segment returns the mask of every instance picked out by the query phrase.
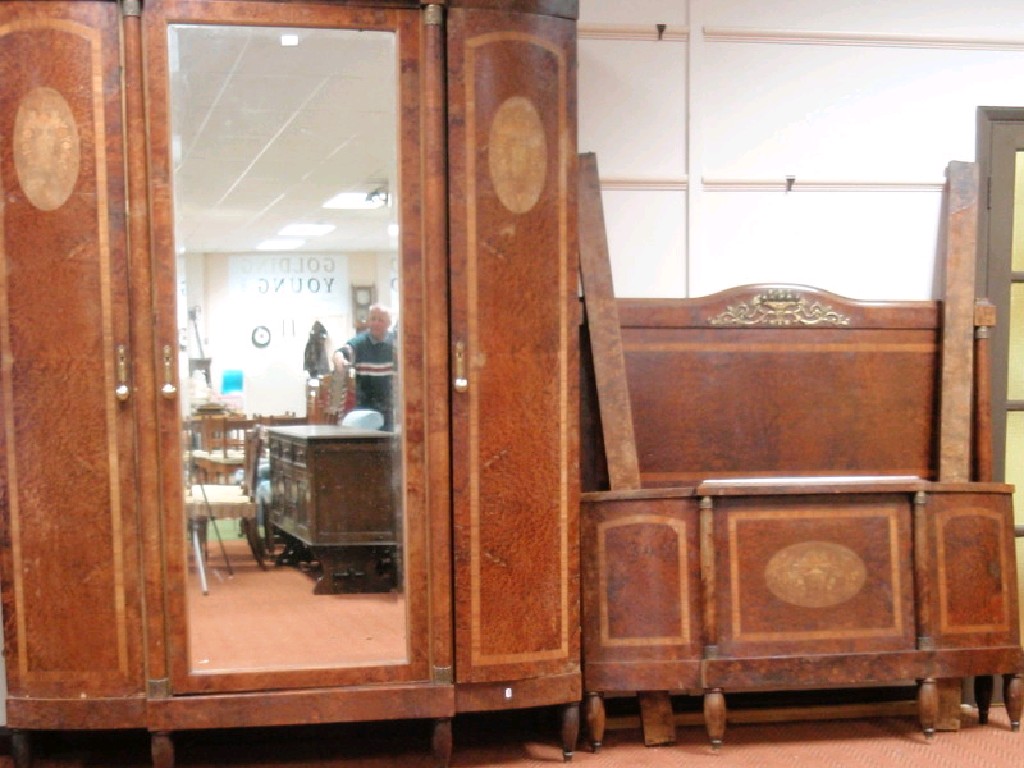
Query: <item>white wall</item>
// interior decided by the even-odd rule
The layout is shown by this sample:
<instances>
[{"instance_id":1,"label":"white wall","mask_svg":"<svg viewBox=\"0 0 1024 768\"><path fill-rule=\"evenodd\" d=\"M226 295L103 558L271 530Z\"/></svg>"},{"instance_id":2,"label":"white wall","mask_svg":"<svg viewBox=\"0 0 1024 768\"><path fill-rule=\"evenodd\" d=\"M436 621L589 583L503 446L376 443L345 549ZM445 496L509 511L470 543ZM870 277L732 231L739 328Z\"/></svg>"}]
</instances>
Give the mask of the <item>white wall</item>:
<instances>
[{"instance_id":1,"label":"white wall","mask_svg":"<svg viewBox=\"0 0 1024 768\"><path fill-rule=\"evenodd\" d=\"M351 285L374 285L377 296L388 298L394 258L393 253L319 254L274 253L270 254L194 254L184 260L187 296L182 303L187 307L200 306L198 321L203 354L211 360L212 385L218 391L224 370L243 370L245 377L243 410L248 413L277 414L292 412L302 415L306 410L306 374L303 368L304 349L312 326L317 320L328 330L327 351L340 347L355 334L351 298ZM188 371L187 355L199 356L194 329L189 328L185 336L187 352L178 369ZM261 324L270 330L270 344L260 349L252 344L252 330Z\"/></svg>"},{"instance_id":2,"label":"white wall","mask_svg":"<svg viewBox=\"0 0 1024 768\"><path fill-rule=\"evenodd\" d=\"M865 300L937 298L934 284L945 168L951 160L974 160L977 107L1024 104L1024 8L1018 0L996 0L971 6L954 0L888 0L884 3L856 3L840 0L581 0L579 59L580 152L597 152L616 293L621 296L682 296L706 294L736 284L771 281L808 284ZM795 177L787 194L786 177Z\"/></svg>"}]
</instances>

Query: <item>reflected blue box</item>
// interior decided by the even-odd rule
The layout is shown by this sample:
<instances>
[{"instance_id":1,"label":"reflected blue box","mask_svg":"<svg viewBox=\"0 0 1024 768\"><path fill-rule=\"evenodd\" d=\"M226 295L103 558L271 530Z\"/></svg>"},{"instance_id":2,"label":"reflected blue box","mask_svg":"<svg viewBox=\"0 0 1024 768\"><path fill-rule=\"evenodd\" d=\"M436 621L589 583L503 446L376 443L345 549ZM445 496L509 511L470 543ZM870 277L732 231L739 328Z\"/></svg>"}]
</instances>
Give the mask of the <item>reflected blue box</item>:
<instances>
[{"instance_id":1,"label":"reflected blue box","mask_svg":"<svg viewBox=\"0 0 1024 768\"><path fill-rule=\"evenodd\" d=\"M243 370L225 370L222 375L222 383L221 394L241 393L243 390Z\"/></svg>"}]
</instances>

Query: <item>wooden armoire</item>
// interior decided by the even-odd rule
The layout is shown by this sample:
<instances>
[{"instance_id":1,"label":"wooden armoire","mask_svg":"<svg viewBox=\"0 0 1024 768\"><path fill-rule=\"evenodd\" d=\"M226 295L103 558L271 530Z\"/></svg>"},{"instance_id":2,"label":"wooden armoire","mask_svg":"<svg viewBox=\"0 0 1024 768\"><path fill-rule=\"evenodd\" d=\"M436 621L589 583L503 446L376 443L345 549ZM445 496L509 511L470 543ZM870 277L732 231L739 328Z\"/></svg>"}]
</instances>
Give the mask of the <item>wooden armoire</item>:
<instances>
[{"instance_id":1,"label":"wooden armoire","mask_svg":"<svg viewBox=\"0 0 1024 768\"><path fill-rule=\"evenodd\" d=\"M174 765L173 733L179 730L420 718L434 720L433 750L444 764L452 753L451 719L462 712L541 706L561 707L563 751L569 757L577 737L581 693L579 624L578 427L575 38L576 0L300 0L108 0L61 1L17 0L0 5L0 482L0 553L9 726L18 768L31 764L33 731L72 729L146 729L158 768ZM395 261L400 294L401 568L397 598L404 607L405 650L401 657L366 662L203 669L190 644L197 595L182 478L184 386L178 221L183 183L175 171L181 149L173 121L179 93L169 85L188 53L186 46L169 55L169 39L191 29L210 33L251 29L382 32L393 40L397 111L396 170L391 191L401 226ZM258 107L241 104L235 119L245 122Z\"/></svg>"}]
</instances>

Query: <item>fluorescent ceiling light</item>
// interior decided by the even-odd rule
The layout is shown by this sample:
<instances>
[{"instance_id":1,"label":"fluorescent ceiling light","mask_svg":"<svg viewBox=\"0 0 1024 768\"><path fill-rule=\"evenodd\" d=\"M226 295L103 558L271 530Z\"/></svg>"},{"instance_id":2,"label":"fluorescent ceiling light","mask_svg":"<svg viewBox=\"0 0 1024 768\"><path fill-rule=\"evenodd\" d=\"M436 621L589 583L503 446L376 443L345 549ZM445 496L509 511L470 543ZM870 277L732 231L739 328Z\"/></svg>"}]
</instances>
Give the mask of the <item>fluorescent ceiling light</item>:
<instances>
[{"instance_id":1,"label":"fluorescent ceiling light","mask_svg":"<svg viewBox=\"0 0 1024 768\"><path fill-rule=\"evenodd\" d=\"M293 250L298 248L305 244L305 240L296 238L272 238L261 242L256 246L257 250L267 250L274 251Z\"/></svg>"},{"instance_id":2,"label":"fluorescent ceiling light","mask_svg":"<svg viewBox=\"0 0 1024 768\"><path fill-rule=\"evenodd\" d=\"M315 237L324 235L333 231L336 227L332 224L294 223L283 227L278 234L282 237Z\"/></svg>"},{"instance_id":3,"label":"fluorescent ceiling light","mask_svg":"<svg viewBox=\"0 0 1024 768\"><path fill-rule=\"evenodd\" d=\"M291 47L298 46L299 42L299 38L297 34L289 33L283 33L280 38L280 44L284 47Z\"/></svg>"},{"instance_id":4,"label":"fluorescent ceiling light","mask_svg":"<svg viewBox=\"0 0 1024 768\"><path fill-rule=\"evenodd\" d=\"M343 192L335 195L323 204L323 208L346 210L371 210L383 207L386 203L386 197L382 195L374 196L361 192Z\"/></svg>"}]
</instances>

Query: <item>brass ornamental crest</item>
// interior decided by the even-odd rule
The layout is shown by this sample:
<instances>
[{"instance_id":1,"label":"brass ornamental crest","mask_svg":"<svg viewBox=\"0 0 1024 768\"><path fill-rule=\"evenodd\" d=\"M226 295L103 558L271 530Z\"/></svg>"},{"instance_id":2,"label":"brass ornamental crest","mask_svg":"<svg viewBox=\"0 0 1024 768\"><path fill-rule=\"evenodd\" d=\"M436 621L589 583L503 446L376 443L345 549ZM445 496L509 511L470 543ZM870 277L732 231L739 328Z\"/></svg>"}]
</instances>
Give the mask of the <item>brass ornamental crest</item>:
<instances>
[{"instance_id":1,"label":"brass ornamental crest","mask_svg":"<svg viewBox=\"0 0 1024 768\"><path fill-rule=\"evenodd\" d=\"M851 321L850 317L817 300L809 300L798 292L788 289L768 289L747 302L731 305L718 315L709 318L708 324L722 326L791 326L795 325L818 326L828 325L839 326L848 326Z\"/></svg>"}]
</instances>

